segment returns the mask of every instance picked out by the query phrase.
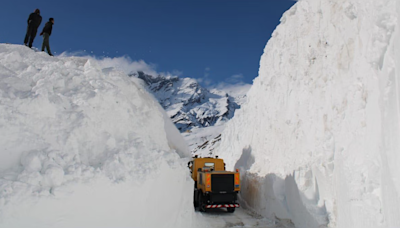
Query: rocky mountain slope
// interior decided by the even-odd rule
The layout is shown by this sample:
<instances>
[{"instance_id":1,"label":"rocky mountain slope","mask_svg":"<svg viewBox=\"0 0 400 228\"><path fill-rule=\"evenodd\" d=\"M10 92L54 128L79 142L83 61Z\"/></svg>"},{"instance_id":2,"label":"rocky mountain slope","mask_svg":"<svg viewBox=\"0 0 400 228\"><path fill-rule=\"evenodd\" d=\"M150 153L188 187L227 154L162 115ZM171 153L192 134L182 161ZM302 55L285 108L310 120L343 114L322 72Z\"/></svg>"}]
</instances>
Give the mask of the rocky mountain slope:
<instances>
[{"instance_id":1,"label":"rocky mountain slope","mask_svg":"<svg viewBox=\"0 0 400 228\"><path fill-rule=\"evenodd\" d=\"M189 78L180 78L177 76L169 76L167 77L159 75L155 76L143 73L144 72L137 72L137 77L145 81L149 90L156 98L167 112L179 130L183 132L190 130L193 128L202 128L221 124L232 118L235 110L240 107L236 99L230 96L226 92L217 90L215 89L209 90L201 86L195 79Z\"/></svg>"},{"instance_id":2,"label":"rocky mountain slope","mask_svg":"<svg viewBox=\"0 0 400 228\"><path fill-rule=\"evenodd\" d=\"M148 89L155 97L159 102L186 139L193 153L199 154L207 154L215 148L216 142L214 138L218 137L217 141L220 141L220 135L226 122L233 117L234 113L245 100L247 89L241 89L238 91L231 90L228 92L216 89L208 89L201 86L195 79L189 78L180 78L176 76L149 75L140 71L131 75L142 79L145 83ZM213 146L207 144L214 140Z\"/></svg>"}]
</instances>

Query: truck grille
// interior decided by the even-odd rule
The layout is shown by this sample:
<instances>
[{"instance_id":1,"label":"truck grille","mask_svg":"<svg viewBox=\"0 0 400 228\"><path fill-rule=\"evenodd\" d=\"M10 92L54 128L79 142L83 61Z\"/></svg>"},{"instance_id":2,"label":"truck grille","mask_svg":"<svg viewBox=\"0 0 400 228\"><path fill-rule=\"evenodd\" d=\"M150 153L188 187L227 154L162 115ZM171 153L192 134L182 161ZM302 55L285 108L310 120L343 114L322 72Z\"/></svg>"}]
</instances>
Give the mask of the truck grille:
<instances>
[{"instance_id":1,"label":"truck grille","mask_svg":"<svg viewBox=\"0 0 400 228\"><path fill-rule=\"evenodd\" d=\"M211 180L211 184L212 192L217 192L215 193L222 192L227 193L235 191L234 190L234 174L213 174Z\"/></svg>"}]
</instances>

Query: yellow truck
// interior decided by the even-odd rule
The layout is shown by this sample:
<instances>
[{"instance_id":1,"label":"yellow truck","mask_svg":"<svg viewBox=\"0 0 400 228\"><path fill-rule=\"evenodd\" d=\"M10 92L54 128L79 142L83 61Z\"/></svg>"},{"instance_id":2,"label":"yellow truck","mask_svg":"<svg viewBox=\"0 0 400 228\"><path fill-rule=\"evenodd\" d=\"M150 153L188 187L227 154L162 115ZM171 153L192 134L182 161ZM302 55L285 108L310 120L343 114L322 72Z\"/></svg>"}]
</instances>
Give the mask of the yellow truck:
<instances>
[{"instance_id":1,"label":"yellow truck","mask_svg":"<svg viewBox=\"0 0 400 228\"><path fill-rule=\"evenodd\" d=\"M202 158L195 156L188 164L193 179L195 183L194 190L194 204L195 208L201 211L206 212L207 209L216 208L227 208L228 212L232 213L240 206L237 202L237 195L240 190L240 174L238 170L235 172L226 171L224 161L217 156L214 158L210 157Z\"/></svg>"}]
</instances>

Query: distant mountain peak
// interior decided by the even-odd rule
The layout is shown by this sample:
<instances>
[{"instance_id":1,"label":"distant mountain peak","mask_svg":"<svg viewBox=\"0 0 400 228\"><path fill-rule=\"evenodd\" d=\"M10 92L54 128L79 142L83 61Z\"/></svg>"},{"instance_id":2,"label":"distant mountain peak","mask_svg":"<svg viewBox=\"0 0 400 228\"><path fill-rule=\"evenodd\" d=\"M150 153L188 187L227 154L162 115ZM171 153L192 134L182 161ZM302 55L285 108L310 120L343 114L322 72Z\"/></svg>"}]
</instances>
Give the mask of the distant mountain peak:
<instances>
[{"instance_id":1,"label":"distant mountain peak","mask_svg":"<svg viewBox=\"0 0 400 228\"><path fill-rule=\"evenodd\" d=\"M240 106L233 97L232 97L226 92L216 89L210 90L201 86L194 78L180 78L177 76L166 76L160 75L154 76L140 71L131 75L135 76L143 80L147 86L147 89L152 93L167 112L167 113L180 131L184 132L196 127L197 128L202 128L222 124L232 118L234 113Z\"/></svg>"}]
</instances>

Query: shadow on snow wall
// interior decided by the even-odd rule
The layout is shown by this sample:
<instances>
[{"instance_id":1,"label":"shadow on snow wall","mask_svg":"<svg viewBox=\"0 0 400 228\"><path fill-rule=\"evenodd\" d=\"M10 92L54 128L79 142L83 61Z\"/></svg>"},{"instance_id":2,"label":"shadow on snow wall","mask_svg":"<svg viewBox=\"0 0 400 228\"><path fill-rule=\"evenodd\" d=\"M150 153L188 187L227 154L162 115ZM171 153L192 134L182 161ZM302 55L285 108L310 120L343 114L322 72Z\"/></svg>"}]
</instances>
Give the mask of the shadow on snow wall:
<instances>
[{"instance_id":1,"label":"shadow on snow wall","mask_svg":"<svg viewBox=\"0 0 400 228\"><path fill-rule=\"evenodd\" d=\"M291 175L287 175L284 179L273 173L268 174L265 176L258 176L260 175L249 171L255 160L253 155L251 145L242 150L241 156L235 165L235 169L240 169L242 182L241 195L242 204L261 213L262 216L280 221L289 220L289 223L293 223L296 227L305 227L310 228L328 224L328 220L327 211L324 205L317 207L314 205L319 203L318 185L315 180L315 193L312 199L307 198L303 193L299 191L295 178L295 172ZM316 213L320 216L315 216Z\"/></svg>"}]
</instances>

